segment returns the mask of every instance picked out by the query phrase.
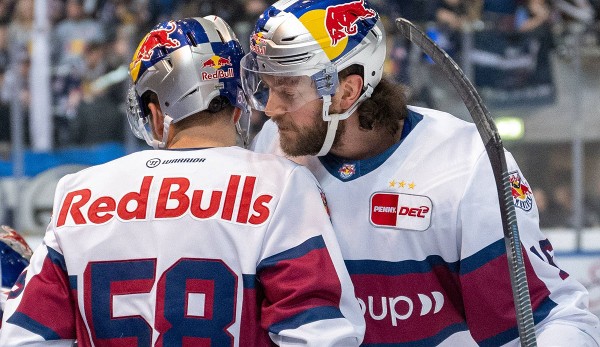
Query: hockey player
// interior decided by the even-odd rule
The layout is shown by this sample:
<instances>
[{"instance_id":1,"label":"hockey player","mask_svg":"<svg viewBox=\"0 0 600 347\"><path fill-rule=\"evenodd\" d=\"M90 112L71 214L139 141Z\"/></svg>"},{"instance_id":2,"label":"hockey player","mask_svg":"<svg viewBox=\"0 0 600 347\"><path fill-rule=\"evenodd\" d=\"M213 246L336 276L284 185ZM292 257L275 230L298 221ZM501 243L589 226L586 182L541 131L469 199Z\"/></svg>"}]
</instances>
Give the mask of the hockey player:
<instances>
[{"instance_id":1,"label":"hockey player","mask_svg":"<svg viewBox=\"0 0 600 347\"><path fill-rule=\"evenodd\" d=\"M54 212L42 245L34 253L23 285L11 293L0 338L0 346L70 344L74 338L80 346L270 346L273 342L281 346L358 346L362 341L364 322L316 181L308 170L281 157L255 153L236 146L236 122L250 113L240 84L239 62L244 52L227 23L215 16L161 22L143 38L131 62L130 118L133 132L159 150L139 152L62 178L56 189Z\"/></svg>"},{"instance_id":2,"label":"hockey player","mask_svg":"<svg viewBox=\"0 0 600 347\"><path fill-rule=\"evenodd\" d=\"M382 78L386 42L383 26L377 12L364 0L277 1L260 16L250 39L251 50L242 61L242 82L251 105L271 117L254 140L254 150L288 156L309 168L323 187L342 252L366 320L365 346L502 346L518 346L519 340L497 193L490 163L475 126L441 111L407 106L402 88ZM511 155L506 153L524 253L539 346L598 346L598 318L588 311L588 294L583 286L559 268L553 257L552 245L538 228L538 212L529 186Z\"/></svg>"}]
</instances>

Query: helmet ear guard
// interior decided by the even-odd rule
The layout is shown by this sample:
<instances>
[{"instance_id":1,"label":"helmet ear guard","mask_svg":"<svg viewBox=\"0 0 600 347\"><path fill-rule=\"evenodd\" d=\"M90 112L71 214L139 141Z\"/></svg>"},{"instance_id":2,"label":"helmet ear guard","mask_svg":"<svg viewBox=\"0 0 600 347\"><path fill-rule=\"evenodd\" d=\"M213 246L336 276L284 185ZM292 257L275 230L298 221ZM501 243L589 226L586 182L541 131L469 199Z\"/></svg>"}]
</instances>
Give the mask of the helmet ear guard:
<instances>
[{"instance_id":1,"label":"helmet ear guard","mask_svg":"<svg viewBox=\"0 0 600 347\"><path fill-rule=\"evenodd\" d=\"M182 20L161 22L150 31L140 43L130 65L130 75L133 82L127 96L128 105L127 112L129 123L135 136L146 140L149 145L155 148L165 147L169 125L202 111L216 113L229 104L239 108L243 111L243 117L250 117L250 111L242 91L239 70L239 62L244 54L243 50L233 31L224 20L216 16L208 16L203 18L187 18ZM163 140L154 139L149 120L150 115L147 109L146 101L142 97L147 91L156 94L165 118Z\"/></svg>"}]
</instances>

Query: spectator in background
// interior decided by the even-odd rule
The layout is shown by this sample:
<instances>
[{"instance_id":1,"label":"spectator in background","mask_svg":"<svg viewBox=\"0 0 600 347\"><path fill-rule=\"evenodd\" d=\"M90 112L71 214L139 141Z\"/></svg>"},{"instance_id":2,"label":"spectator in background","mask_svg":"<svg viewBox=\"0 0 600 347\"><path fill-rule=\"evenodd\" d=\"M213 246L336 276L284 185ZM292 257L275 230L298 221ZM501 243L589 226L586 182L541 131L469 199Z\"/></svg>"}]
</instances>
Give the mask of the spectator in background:
<instances>
[{"instance_id":1,"label":"spectator in background","mask_svg":"<svg viewBox=\"0 0 600 347\"><path fill-rule=\"evenodd\" d=\"M487 24L496 29L505 32L511 32L515 31L524 32L529 32L548 22L550 14L548 3L544 0L526 0L523 4L518 0L484 0L483 5L482 18Z\"/></svg>"},{"instance_id":2,"label":"spectator in background","mask_svg":"<svg viewBox=\"0 0 600 347\"><path fill-rule=\"evenodd\" d=\"M99 4L95 10L96 16L106 29L106 33L108 37L112 37L118 35L118 31L125 26L129 30L138 32L140 37L147 31L157 22L152 20L152 11L157 9L147 0L106 0ZM127 54L133 54L133 50Z\"/></svg>"},{"instance_id":3,"label":"spectator in background","mask_svg":"<svg viewBox=\"0 0 600 347\"><path fill-rule=\"evenodd\" d=\"M460 0L437 0L438 5L436 11L436 20L439 25L445 26L455 31L460 31L469 22L469 18L467 16L467 6L466 1Z\"/></svg>"},{"instance_id":4,"label":"spectator in background","mask_svg":"<svg viewBox=\"0 0 600 347\"><path fill-rule=\"evenodd\" d=\"M517 10L516 29L520 32L531 32L547 24L550 17L550 9L546 0L528 0L525 6Z\"/></svg>"},{"instance_id":5,"label":"spectator in background","mask_svg":"<svg viewBox=\"0 0 600 347\"><path fill-rule=\"evenodd\" d=\"M568 180L560 179L560 177L569 177L570 173L564 173L563 175L559 175L559 180L554 186L552 193L548 214L551 215L551 224L558 227L571 228L575 228L575 213L573 191L570 179ZM589 201L584 201L583 212L583 218L582 227L590 227L599 225L598 216L589 205Z\"/></svg>"},{"instance_id":6,"label":"spectator in background","mask_svg":"<svg viewBox=\"0 0 600 347\"><path fill-rule=\"evenodd\" d=\"M544 189L540 188L533 188L533 192L535 203L536 203L539 215L539 222L540 228L546 228L554 226L554 222L553 217L550 213L549 208L549 198L547 193Z\"/></svg>"},{"instance_id":7,"label":"spectator in background","mask_svg":"<svg viewBox=\"0 0 600 347\"><path fill-rule=\"evenodd\" d=\"M33 28L34 14L34 0L17 0L14 7L14 13L11 21L9 25L9 36L10 40L9 45L9 50L22 51L29 55L30 51L31 37Z\"/></svg>"},{"instance_id":8,"label":"spectator in background","mask_svg":"<svg viewBox=\"0 0 600 347\"><path fill-rule=\"evenodd\" d=\"M54 54L54 60L58 66L68 66L69 68L81 71L84 65L83 54L86 48L86 45L92 42L102 42L106 40L104 27L98 21L87 16L83 7L83 0L67 0L66 5L66 18L58 23L54 32L54 39L56 43Z\"/></svg>"},{"instance_id":9,"label":"spectator in background","mask_svg":"<svg viewBox=\"0 0 600 347\"><path fill-rule=\"evenodd\" d=\"M103 26L96 20L89 17L84 11L83 0L66 0L66 18L58 23L53 33L54 46L53 59L56 71L53 87L57 112L55 116L55 123L57 123L57 137L56 141L59 146L70 144L72 135L71 124L75 116L82 97L82 81L86 73L85 51L90 44L102 44L106 38Z\"/></svg>"},{"instance_id":10,"label":"spectator in background","mask_svg":"<svg viewBox=\"0 0 600 347\"><path fill-rule=\"evenodd\" d=\"M592 188L590 193L589 204L591 209L597 218L597 225L595 226L600 226L600 175L596 174L593 179L592 184ZM600 172L600 160L596 164L596 169L593 171L597 173Z\"/></svg>"},{"instance_id":11,"label":"spectator in background","mask_svg":"<svg viewBox=\"0 0 600 347\"><path fill-rule=\"evenodd\" d=\"M225 6L222 0L206 0L202 1L190 0L180 0L176 2L176 6L172 16L175 18L183 18L187 16L191 13L213 13L228 22L233 24L241 15L244 11L243 4L244 1L234 0L229 0Z\"/></svg>"},{"instance_id":12,"label":"spectator in background","mask_svg":"<svg viewBox=\"0 0 600 347\"><path fill-rule=\"evenodd\" d=\"M55 26L59 22L63 20L66 16L65 11L65 0L46 0L47 2L48 15L51 26Z\"/></svg>"},{"instance_id":13,"label":"spectator in background","mask_svg":"<svg viewBox=\"0 0 600 347\"><path fill-rule=\"evenodd\" d=\"M11 52L11 63L5 73L2 83L2 88L0 91L0 100L7 107L3 109L3 116L8 127L6 131L10 137L10 135L10 106L12 102L19 102L23 113L24 140L26 144L30 144L29 135L28 113L30 100L29 81L30 58L26 51L16 50Z\"/></svg>"},{"instance_id":14,"label":"spectator in background","mask_svg":"<svg viewBox=\"0 0 600 347\"><path fill-rule=\"evenodd\" d=\"M150 21L153 23L158 22L172 18L174 11L186 0L146 0L150 9Z\"/></svg>"},{"instance_id":15,"label":"spectator in background","mask_svg":"<svg viewBox=\"0 0 600 347\"><path fill-rule=\"evenodd\" d=\"M9 39L9 28L7 23L0 22L0 70L5 71L9 68L10 62Z\"/></svg>"},{"instance_id":16,"label":"spectator in background","mask_svg":"<svg viewBox=\"0 0 600 347\"><path fill-rule=\"evenodd\" d=\"M71 143L81 145L90 145L99 143L117 141L121 143L124 139L124 132L125 124L123 120L125 115L124 108L120 108L122 97L127 87L123 86L128 76L128 69L125 63L110 71L108 57L115 55L115 47L119 47L113 42L107 43L93 43L89 45L85 53L86 69L81 90L81 100L76 111L77 115L71 122Z\"/></svg>"},{"instance_id":17,"label":"spectator in background","mask_svg":"<svg viewBox=\"0 0 600 347\"><path fill-rule=\"evenodd\" d=\"M567 20L575 20L582 23L589 24L593 22L595 15L595 11L590 1L586 0L554 0L553 5L554 9L560 12L563 18Z\"/></svg>"},{"instance_id":18,"label":"spectator in background","mask_svg":"<svg viewBox=\"0 0 600 347\"><path fill-rule=\"evenodd\" d=\"M15 1L13 0L0 0L0 23L8 23L12 19L14 14L13 9L14 11Z\"/></svg>"},{"instance_id":19,"label":"spectator in background","mask_svg":"<svg viewBox=\"0 0 600 347\"><path fill-rule=\"evenodd\" d=\"M386 31L395 34L386 36L387 43L386 47L389 59L384 63L384 73L391 79L406 86L409 102L414 105L418 105L430 107L435 106L430 87L424 78L411 79L411 75L414 70L413 64L417 61L411 61L412 47L410 43L397 30L395 26L395 19L399 17L405 18L419 25L432 22L434 20L435 6L434 2L427 0L410 0L393 2L381 0L375 0L369 2L373 7L378 9L381 16Z\"/></svg>"},{"instance_id":20,"label":"spectator in background","mask_svg":"<svg viewBox=\"0 0 600 347\"><path fill-rule=\"evenodd\" d=\"M443 38L438 40L438 44L457 60L460 61L459 59L462 47L462 35L464 30L470 29L470 25L479 19L483 2L483 0L436 0L436 8L435 13L436 23L436 27L439 36Z\"/></svg>"},{"instance_id":21,"label":"spectator in background","mask_svg":"<svg viewBox=\"0 0 600 347\"><path fill-rule=\"evenodd\" d=\"M240 43L245 51L249 51L249 40L247 39L251 34L254 28L255 21L269 4L266 0L248 0L243 3L243 11L240 12L237 17L234 24L232 24L234 30L240 39Z\"/></svg>"},{"instance_id":22,"label":"spectator in background","mask_svg":"<svg viewBox=\"0 0 600 347\"><path fill-rule=\"evenodd\" d=\"M0 97L0 157L4 158L8 152L8 148L10 147L10 111L8 101ZM10 66L10 54L8 48L8 27L6 23L0 23L0 96L4 91L4 85L5 75Z\"/></svg>"}]
</instances>

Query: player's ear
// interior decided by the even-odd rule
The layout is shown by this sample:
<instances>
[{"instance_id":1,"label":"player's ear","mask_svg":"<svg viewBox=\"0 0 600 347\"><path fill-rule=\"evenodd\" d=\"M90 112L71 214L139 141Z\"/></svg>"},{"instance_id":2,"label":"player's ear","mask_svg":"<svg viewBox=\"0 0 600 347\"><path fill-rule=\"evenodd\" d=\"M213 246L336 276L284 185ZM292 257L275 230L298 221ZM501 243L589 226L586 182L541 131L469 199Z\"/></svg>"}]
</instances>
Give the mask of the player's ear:
<instances>
[{"instance_id":1,"label":"player's ear","mask_svg":"<svg viewBox=\"0 0 600 347\"><path fill-rule=\"evenodd\" d=\"M362 91L363 83L363 79L360 75L356 74L350 74L343 79L340 84L341 99L340 100L340 107L346 111L360 96Z\"/></svg>"},{"instance_id":2,"label":"player's ear","mask_svg":"<svg viewBox=\"0 0 600 347\"><path fill-rule=\"evenodd\" d=\"M164 126L164 115L163 115L159 105L153 102L149 102L148 105L151 115L151 124L155 138L162 139Z\"/></svg>"}]
</instances>

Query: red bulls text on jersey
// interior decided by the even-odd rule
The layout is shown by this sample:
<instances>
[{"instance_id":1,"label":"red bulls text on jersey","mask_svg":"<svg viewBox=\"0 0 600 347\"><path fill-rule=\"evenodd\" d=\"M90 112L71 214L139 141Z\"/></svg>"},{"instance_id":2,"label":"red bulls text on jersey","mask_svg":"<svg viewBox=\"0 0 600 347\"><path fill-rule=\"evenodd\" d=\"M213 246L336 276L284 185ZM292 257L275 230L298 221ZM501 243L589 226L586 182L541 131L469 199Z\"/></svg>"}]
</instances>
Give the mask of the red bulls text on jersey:
<instances>
[{"instance_id":1,"label":"red bulls text on jersey","mask_svg":"<svg viewBox=\"0 0 600 347\"><path fill-rule=\"evenodd\" d=\"M231 175L228 185L224 190L214 190L209 192L201 189L190 189L190 180L184 177L175 177L163 178L160 182L160 190L155 205L148 211L148 206L150 187L154 180L154 176L145 176L138 191L126 193L117 201L114 197L104 196L92 199L93 193L90 189L82 189L69 192L62 203L58 218L57 227L65 225L69 216L74 225L106 223L116 216L124 221L131 220L143 220L148 218L149 211L153 218L177 218L188 212L197 219L220 218L224 220L233 221L233 213L237 210L236 223L258 225L266 221L270 213L267 205L273 197L267 194L258 196L253 199L256 177L251 176L245 177L243 186L240 191L241 175ZM132 210L127 208L133 203L137 206ZM206 205L205 199L209 201L207 209L201 207ZM169 207L170 202L175 204L175 207Z\"/></svg>"}]
</instances>

